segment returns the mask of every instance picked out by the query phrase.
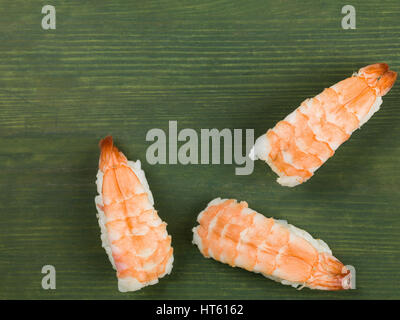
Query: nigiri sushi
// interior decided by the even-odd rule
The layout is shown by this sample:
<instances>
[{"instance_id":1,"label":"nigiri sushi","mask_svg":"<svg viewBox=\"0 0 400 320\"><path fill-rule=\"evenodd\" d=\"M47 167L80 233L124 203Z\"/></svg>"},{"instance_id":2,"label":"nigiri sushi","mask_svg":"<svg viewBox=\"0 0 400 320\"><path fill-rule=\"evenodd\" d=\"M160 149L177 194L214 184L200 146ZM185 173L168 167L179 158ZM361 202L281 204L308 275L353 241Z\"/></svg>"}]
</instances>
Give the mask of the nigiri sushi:
<instances>
[{"instance_id":1,"label":"nigiri sushi","mask_svg":"<svg viewBox=\"0 0 400 320\"><path fill-rule=\"evenodd\" d=\"M277 182L284 186L292 187L301 184L313 176L314 172L330 158L338 147L350 137L352 133L370 119L373 114L378 111L382 102L382 97L389 91L396 81L397 73L389 70L388 64L382 63L376 63L362 68L352 76L326 89L315 97L304 100L297 109L257 139L254 146L250 152L249 157L254 160L260 159L265 161L278 176Z\"/></svg>"},{"instance_id":2,"label":"nigiri sushi","mask_svg":"<svg viewBox=\"0 0 400 320\"><path fill-rule=\"evenodd\" d=\"M100 142L101 153L99 163L99 168L96 180L98 195L94 198L98 213L97 215L101 233L102 244L117 274L119 291L123 292L139 290L145 286L156 284L160 278L171 272L173 263L173 250L171 246L171 238L166 229L166 223L161 220L153 206L154 204L153 198L139 160L135 162L130 161L114 146L112 137L108 136Z\"/></svg>"},{"instance_id":3,"label":"nigiri sushi","mask_svg":"<svg viewBox=\"0 0 400 320\"><path fill-rule=\"evenodd\" d=\"M329 290L343 290L352 288L352 272L332 255L331 251L327 244L321 240L315 239L307 232L287 223L286 221L269 218L249 208L246 202L238 202L233 199L226 199L216 198L209 203L206 209L199 214L197 220L199 225L193 228L193 243L198 246L201 253L207 258L211 257L218 261L228 264L233 267L237 266L253 272L260 273L266 277L286 285L290 285L296 288L308 287L312 289Z\"/></svg>"}]
</instances>

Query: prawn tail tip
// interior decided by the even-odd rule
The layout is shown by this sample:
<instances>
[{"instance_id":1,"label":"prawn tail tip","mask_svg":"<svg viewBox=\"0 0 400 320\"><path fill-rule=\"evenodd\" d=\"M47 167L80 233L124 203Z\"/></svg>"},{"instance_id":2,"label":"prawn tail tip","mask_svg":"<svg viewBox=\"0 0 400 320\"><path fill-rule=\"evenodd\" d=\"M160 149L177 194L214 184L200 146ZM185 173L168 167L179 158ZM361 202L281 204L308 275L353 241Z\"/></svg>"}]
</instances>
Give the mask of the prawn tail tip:
<instances>
[{"instance_id":1,"label":"prawn tail tip","mask_svg":"<svg viewBox=\"0 0 400 320\"><path fill-rule=\"evenodd\" d=\"M111 135L110 135L100 140L99 145L100 149L102 149L106 147L113 146L113 139Z\"/></svg>"},{"instance_id":2,"label":"prawn tail tip","mask_svg":"<svg viewBox=\"0 0 400 320\"><path fill-rule=\"evenodd\" d=\"M387 94L393 86L397 78L397 72L390 70L386 72L382 75L382 76L378 81L377 86L381 96L383 96Z\"/></svg>"},{"instance_id":3,"label":"prawn tail tip","mask_svg":"<svg viewBox=\"0 0 400 320\"><path fill-rule=\"evenodd\" d=\"M359 73L366 77L367 78L376 78L382 75L389 70L389 68L388 64L384 63L374 63L376 64L371 64L364 67L359 70Z\"/></svg>"}]
</instances>

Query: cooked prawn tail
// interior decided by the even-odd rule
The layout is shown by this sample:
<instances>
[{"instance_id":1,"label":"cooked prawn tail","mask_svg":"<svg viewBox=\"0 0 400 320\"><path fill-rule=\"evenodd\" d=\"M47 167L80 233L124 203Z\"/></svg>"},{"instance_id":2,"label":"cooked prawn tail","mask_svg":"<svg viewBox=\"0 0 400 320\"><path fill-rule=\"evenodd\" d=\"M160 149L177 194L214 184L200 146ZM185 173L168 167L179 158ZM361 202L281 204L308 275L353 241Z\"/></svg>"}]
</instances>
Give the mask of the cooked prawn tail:
<instances>
[{"instance_id":1,"label":"cooked prawn tail","mask_svg":"<svg viewBox=\"0 0 400 320\"><path fill-rule=\"evenodd\" d=\"M378 63L369 65L360 69L358 73L358 76L365 79L370 86L377 88L379 96L383 96L391 89L395 82L397 77L397 73L393 71L389 70L389 66L385 63Z\"/></svg>"},{"instance_id":2,"label":"cooked prawn tail","mask_svg":"<svg viewBox=\"0 0 400 320\"><path fill-rule=\"evenodd\" d=\"M358 75L358 76L366 79L369 85L374 86L375 86L378 79L380 77L384 74L389 70L389 66L385 63L375 63L377 64L372 64L364 67L359 70Z\"/></svg>"},{"instance_id":3,"label":"cooked prawn tail","mask_svg":"<svg viewBox=\"0 0 400 320\"><path fill-rule=\"evenodd\" d=\"M100 141L99 146L101 150L99 164L99 168L96 181L98 194L95 198L95 203L97 207L102 244L117 274L119 291L124 292L138 290L146 286L156 284L158 280L171 272L173 261L173 249L171 245L171 238L166 229L166 223L162 221L154 207L154 200L141 165L140 161L130 161L114 146L112 137L108 136Z\"/></svg>"},{"instance_id":4,"label":"cooked prawn tail","mask_svg":"<svg viewBox=\"0 0 400 320\"><path fill-rule=\"evenodd\" d=\"M397 73L393 71L390 70L383 74L381 78L378 80L377 84L377 88L379 91L379 95L382 96L386 95L390 89L391 89L395 82L397 78Z\"/></svg>"},{"instance_id":5,"label":"cooked prawn tail","mask_svg":"<svg viewBox=\"0 0 400 320\"><path fill-rule=\"evenodd\" d=\"M121 163L127 163L127 159L126 158L118 149L118 148L113 145L113 140L112 136L107 136L99 142L99 146L101 150L101 153L99 163L99 167L102 172L105 172L107 168L116 166L117 165Z\"/></svg>"},{"instance_id":6,"label":"cooked prawn tail","mask_svg":"<svg viewBox=\"0 0 400 320\"><path fill-rule=\"evenodd\" d=\"M342 290L351 289L351 281L352 275L351 271L347 268L338 260L335 257L328 253L320 253L318 262L314 269L313 274L307 282L308 285L314 288L325 290Z\"/></svg>"}]
</instances>

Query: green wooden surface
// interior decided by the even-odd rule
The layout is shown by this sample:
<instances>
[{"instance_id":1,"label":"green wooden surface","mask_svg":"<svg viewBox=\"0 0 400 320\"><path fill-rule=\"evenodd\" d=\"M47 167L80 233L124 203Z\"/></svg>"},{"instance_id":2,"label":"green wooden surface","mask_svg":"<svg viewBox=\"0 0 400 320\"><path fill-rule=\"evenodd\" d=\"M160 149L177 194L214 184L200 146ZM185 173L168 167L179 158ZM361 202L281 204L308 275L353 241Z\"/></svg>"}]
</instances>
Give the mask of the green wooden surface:
<instances>
[{"instance_id":1,"label":"green wooden surface","mask_svg":"<svg viewBox=\"0 0 400 320\"><path fill-rule=\"evenodd\" d=\"M168 120L177 120L179 128L254 128L256 137L283 118L301 102L371 62L386 62L396 71L400 71L400 1L351 1L357 11L357 30L341 30L341 8L348 2L318 1L246 1L232 0L208 1L53 1L57 11L57 30L44 31L41 27L43 1L1 1L0 45L0 298L153 299L202 298L243 299L321 299L400 298L400 186L399 162L400 152L400 84L396 85L384 99L382 109L360 130L356 132L318 172L309 182L293 189L282 187L275 182L276 177L266 165L257 161L252 176L234 176L235 165L149 165L144 156L150 143L145 141L146 132L152 128L168 129ZM191 241L196 215L216 196L232 197L249 202L250 207L268 216L284 219L326 241L340 260L355 267L357 271L357 290L344 292L298 291L271 281L259 275L203 258ZM94 202L98 154L97 140L111 133L120 149L132 160L141 159L161 217L167 221L175 252L173 273L158 284L133 293L118 293L116 278L100 242ZM55 265L57 272L57 289L46 291L41 288L41 267L47 264Z\"/></svg>"}]
</instances>

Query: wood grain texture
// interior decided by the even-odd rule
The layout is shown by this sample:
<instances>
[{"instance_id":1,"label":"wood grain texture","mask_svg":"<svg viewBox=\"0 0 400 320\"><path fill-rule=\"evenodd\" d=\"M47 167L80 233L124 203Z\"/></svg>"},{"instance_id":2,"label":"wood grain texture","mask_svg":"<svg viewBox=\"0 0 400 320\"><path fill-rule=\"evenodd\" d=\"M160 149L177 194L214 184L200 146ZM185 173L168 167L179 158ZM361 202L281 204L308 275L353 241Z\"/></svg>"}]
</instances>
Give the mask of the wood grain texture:
<instances>
[{"instance_id":1,"label":"wood grain texture","mask_svg":"<svg viewBox=\"0 0 400 320\"><path fill-rule=\"evenodd\" d=\"M356 132L318 172L309 182L293 189L283 188L275 182L276 176L259 160L251 176L235 176L234 165L150 165L145 161L147 131L153 128L168 129L168 120L177 120L179 128L254 128L256 137L283 118L306 98L311 97L365 65L376 62L387 62L394 71L400 71L400 1L351 1L357 10L357 30L341 30L341 3L329 1L210 0L194 1L56 1L57 30L43 31L40 25L42 4L35 1L2 2L2 17L0 24L0 299L93 299L214 299L400 299L400 267L400 166L400 85L396 85L384 99L382 109L360 130ZM357 290L342 292L298 291L246 271L203 258L191 240L196 217L209 201L218 196L247 200L250 207L268 216L284 219L326 241L340 260L355 267L357 271ZM98 140L108 134L112 134L121 150L132 160L141 159L161 217L167 222L175 251L174 271L158 284L133 293L118 293L115 276L100 242L94 199L96 193L95 180L98 162ZM57 289L49 292L41 289L41 267L47 264L55 265L57 272Z\"/></svg>"}]
</instances>

